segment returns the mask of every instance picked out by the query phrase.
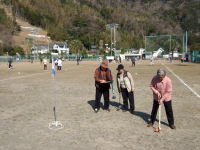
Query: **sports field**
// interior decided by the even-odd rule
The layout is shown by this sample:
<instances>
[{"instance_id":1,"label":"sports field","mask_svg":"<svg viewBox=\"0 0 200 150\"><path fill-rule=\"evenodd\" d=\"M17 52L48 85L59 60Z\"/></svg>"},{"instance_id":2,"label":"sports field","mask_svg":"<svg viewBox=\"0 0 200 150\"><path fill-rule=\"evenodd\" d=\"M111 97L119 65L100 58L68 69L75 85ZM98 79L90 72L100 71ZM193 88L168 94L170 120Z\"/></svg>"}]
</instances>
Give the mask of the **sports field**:
<instances>
[{"instance_id":1,"label":"sports field","mask_svg":"<svg viewBox=\"0 0 200 150\"><path fill-rule=\"evenodd\" d=\"M92 108L95 96L94 77L94 72L101 62L93 61L84 61L78 66L73 62L64 62L62 71L56 72L55 82L53 83L51 72L51 68L48 64L48 71L43 71L43 65L38 62L30 63L13 63L14 69L8 70L8 63L0 63L0 112L1 116L0 127L0 150L96 150L161 150L200 150L200 98L196 97L200 94L200 64L184 63L174 62L170 64L166 61L157 60L152 67L149 61L138 61L135 67L131 67L131 62L124 63L126 69L133 75L135 83L135 115L128 112L116 111L118 105L118 95L116 87L116 80L114 81L115 91L117 99L113 100L111 98L110 113L101 109L99 113L95 114ZM167 75L172 79L173 85L173 93L172 98L175 122L177 129L173 130L169 128L164 108L162 106L162 131L159 133L154 133L154 128L148 128L146 127L149 120L153 102L152 96L152 92L149 87L150 82L159 67L167 70ZM56 131L48 129L48 124L54 120L53 112L54 98L55 96L57 103L57 119L63 123L64 128ZM110 63L109 65L115 80L117 63ZM175 73L177 76L168 71L166 67ZM156 121L154 127L159 126ZM183 83L187 84L187 88Z\"/></svg>"}]
</instances>

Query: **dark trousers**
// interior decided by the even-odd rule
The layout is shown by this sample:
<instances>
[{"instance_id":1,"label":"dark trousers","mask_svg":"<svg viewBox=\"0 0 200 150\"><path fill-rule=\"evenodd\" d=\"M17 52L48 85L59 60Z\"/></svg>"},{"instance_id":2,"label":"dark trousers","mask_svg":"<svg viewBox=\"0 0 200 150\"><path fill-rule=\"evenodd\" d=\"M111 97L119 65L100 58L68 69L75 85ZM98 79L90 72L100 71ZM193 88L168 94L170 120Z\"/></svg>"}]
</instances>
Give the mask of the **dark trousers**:
<instances>
[{"instance_id":1,"label":"dark trousers","mask_svg":"<svg viewBox=\"0 0 200 150\"><path fill-rule=\"evenodd\" d=\"M169 102L164 102L164 105L168 121L169 125L174 125L174 119L173 114L172 105L171 101L167 101ZM156 119L157 111L159 107L159 105L158 101L155 101L154 99L153 106L151 116L151 123L154 123Z\"/></svg>"},{"instance_id":2,"label":"dark trousers","mask_svg":"<svg viewBox=\"0 0 200 150\"><path fill-rule=\"evenodd\" d=\"M47 66L48 65L44 64L44 70L47 70Z\"/></svg>"},{"instance_id":3,"label":"dark trousers","mask_svg":"<svg viewBox=\"0 0 200 150\"><path fill-rule=\"evenodd\" d=\"M100 103L102 94L103 94L104 100L104 109L108 109L109 107L109 88L107 87L99 87L101 88L96 88L96 95L95 104L95 108L100 109Z\"/></svg>"},{"instance_id":4,"label":"dark trousers","mask_svg":"<svg viewBox=\"0 0 200 150\"><path fill-rule=\"evenodd\" d=\"M9 64L9 68L12 68L12 64L10 62Z\"/></svg>"},{"instance_id":5,"label":"dark trousers","mask_svg":"<svg viewBox=\"0 0 200 150\"><path fill-rule=\"evenodd\" d=\"M125 109L128 109L128 98L129 100L130 106L130 110L134 110L135 109L134 100L134 93L132 92L128 92L127 89L121 89L121 91L123 99L123 104Z\"/></svg>"},{"instance_id":6,"label":"dark trousers","mask_svg":"<svg viewBox=\"0 0 200 150\"><path fill-rule=\"evenodd\" d=\"M57 66L57 70L61 70L62 68L62 66Z\"/></svg>"},{"instance_id":7,"label":"dark trousers","mask_svg":"<svg viewBox=\"0 0 200 150\"><path fill-rule=\"evenodd\" d=\"M134 65L135 68L135 62L132 62L132 67Z\"/></svg>"}]
</instances>

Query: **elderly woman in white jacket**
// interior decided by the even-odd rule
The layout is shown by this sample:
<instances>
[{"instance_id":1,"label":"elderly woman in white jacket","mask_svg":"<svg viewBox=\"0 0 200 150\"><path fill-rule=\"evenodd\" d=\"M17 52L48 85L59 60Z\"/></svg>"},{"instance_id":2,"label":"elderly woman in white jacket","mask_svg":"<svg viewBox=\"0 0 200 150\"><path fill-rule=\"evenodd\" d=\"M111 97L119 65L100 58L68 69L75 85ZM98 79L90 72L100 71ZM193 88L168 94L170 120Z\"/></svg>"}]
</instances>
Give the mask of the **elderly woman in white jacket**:
<instances>
[{"instance_id":1,"label":"elderly woman in white jacket","mask_svg":"<svg viewBox=\"0 0 200 150\"><path fill-rule=\"evenodd\" d=\"M60 59L58 59L58 70L61 70L62 68L62 60Z\"/></svg>"},{"instance_id":2,"label":"elderly woman in white jacket","mask_svg":"<svg viewBox=\"0 0 200 150\"><path fill-rule=\"evenodd\" d=\"M117 85L119 93L122 93L123 101L123 110L126 111L128 110L128 98L129 100L130 108L130 112L133 113L135 108L134 101L134 83L132 75L128 71L124 70L124 67L121 63L117 68L118 72L117 77Z\"/></svg>"}]
</instances>

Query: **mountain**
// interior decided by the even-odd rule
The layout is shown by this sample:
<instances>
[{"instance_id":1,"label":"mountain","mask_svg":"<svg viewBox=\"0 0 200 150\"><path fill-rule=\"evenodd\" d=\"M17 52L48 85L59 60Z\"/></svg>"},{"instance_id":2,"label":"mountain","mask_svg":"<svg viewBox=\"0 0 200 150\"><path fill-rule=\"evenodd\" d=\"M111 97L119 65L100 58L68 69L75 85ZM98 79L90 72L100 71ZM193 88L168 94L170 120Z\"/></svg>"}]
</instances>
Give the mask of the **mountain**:
<instances>
[{"instance_id":1,"label":"mountain","mask_svg":"<svg viewBox=\"0 0 200 150\"><path fill-rule=\"evenodd\" d=\"M12 7L13 14L22 18L27 21L32 25L40 27L47 31L52 40L61 41L69 40L67 41L77 40L81 41L86 49L90 49L91 45L99 45L99 41L103 39L103 43L110 43L110 31L106 27L107 24L115 23L119 25L117 31L117 48L120 49L144 47L144 35L178 34L182 34L186 31L188 31L189 37L189 42L188 40L189 47L194 47L200 43L200 0L1 0L5 4Z\"/></svg>"}]
</instances>

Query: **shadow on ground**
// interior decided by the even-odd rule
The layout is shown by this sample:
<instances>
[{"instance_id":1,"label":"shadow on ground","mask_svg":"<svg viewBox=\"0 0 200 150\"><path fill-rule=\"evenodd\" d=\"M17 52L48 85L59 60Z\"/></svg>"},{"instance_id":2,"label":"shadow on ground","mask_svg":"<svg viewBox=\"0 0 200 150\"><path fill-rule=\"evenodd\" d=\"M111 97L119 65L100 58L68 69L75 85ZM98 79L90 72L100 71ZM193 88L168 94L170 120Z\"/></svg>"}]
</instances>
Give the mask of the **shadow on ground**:
<instances>
[{"instance_id":1,"label":"shadow on ground","mask_svg":"<svg viewBox=\"0 0 200 150\"><path fill-rule=\"evenodd\" d=\"M151 116L151 115L144 112L136 111L134 111L133 115L134 115L143 119L147 124L150 123L149 120ZM113 107L120 108L118 107L122 104L118 104L120 103L114 101L110 101L110 105L112 105ZM95 106L95 100L89 100L88 103L92 108L93 110ZM162 121L161 120L161 124L165 125L166 126L170 126L168 124ZM100 106L103 110L103 103L100 103ZM156 121L158 122L157 118Z\"/></svg>"},{"instance_id":2,"label":"shadow on ground","mask_svg":"<svg viewBox=\"0 0 200 150\"><path fill-rule=\"evenodd\" d=\"M121 105L120 104L114 101L110 101L110 105L117 108ZM93 110L95 106L95 100L89 100L88 103L92 108ZM103 108L103 103L101 101L100 106L100 108L104 109Z\"/></svg>"},{"instance_id":3,"label":"shadow on ground","mask_svg":"<svg viewBox=\"0 0 200 150\"><path fill-rule=\"evenodd\" d=\"M190 66L187 64L174 64L177 66Z\"/></svg>"},{"instance_id":4,"label":"shadow on ground","mask_svg":"<svg viewBox=\"0 0 200 150\"><path fill-rule=\"evenodd\" d=\"M95 105L95 100L89 100L88 103L92 108L94 111ZM103 108L103 104L101 102L100 104L100 108Z\"/></svg>"},{"instance_id":5,"label":"shadow on ground","mask_svg":"<svg viewBox=\"0 0 200 150\"><path fill-rule=\"evenodd\" d=\"M149 120L151 116L152 115L142 112L138 111L134 111L133 115L137 116L143 119L147 124L151 122ZM166 126L170 126L168 124L162 121L161 120L161 124L165 125ZM157 118L156 121L158 122Z\"/></svg>"}]
</instances>

